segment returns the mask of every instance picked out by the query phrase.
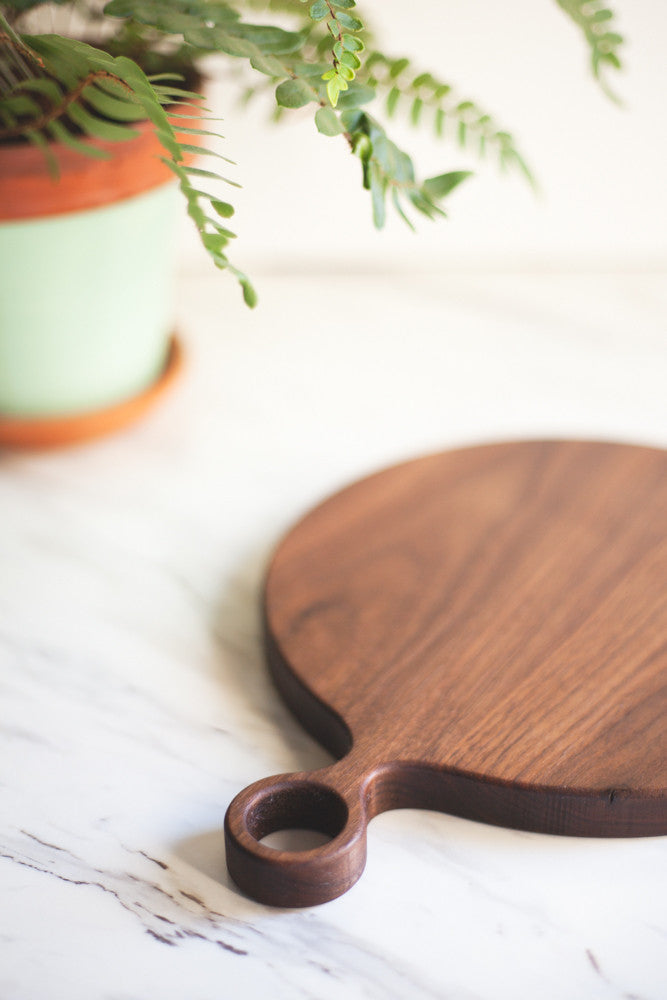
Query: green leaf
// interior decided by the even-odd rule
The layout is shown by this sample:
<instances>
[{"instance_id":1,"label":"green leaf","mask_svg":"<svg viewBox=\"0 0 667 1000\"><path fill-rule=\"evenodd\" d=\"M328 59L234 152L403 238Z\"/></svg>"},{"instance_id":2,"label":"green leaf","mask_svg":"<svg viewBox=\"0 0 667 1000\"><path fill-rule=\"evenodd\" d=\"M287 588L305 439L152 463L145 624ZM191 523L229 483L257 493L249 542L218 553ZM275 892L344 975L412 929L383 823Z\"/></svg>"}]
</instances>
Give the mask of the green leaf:
<instances>
[{"instance_id":1,"label":"green leaf","mask_svg":"<svg viewBox=\"0 0 667 1000\"><path fill-rule=\"evenodd\" d=\"M361 109L356 108L343 111L340 117L345 130L354 133L360 132L367 136L369 135L367 117Z\"/></svg>"},{"instance_id":2,"label":"green leaf","mask_svg":"<svg viewBox=\"0 0 667 1000\"><path fill-rule=\"evenodd\" d=\"M231 165L236 166L236 162L214 150L204 146L193 145L181 142L180 147L182 152L186 152L195 156L211 156L221 160ZM217 138L222 138L221 136L217 136Z\"/></svg>"},{"instance_id":3,"label":"green leaf","mask_svg":"<svg viewBox=\"0 0 667 1000\"><path fill-rule=\"evenodd\" d=\"M347 51L354 52L363 51L365 47L364 42L359 38L353 35L347 34L343 34L341 39L343 48Z\"/></svg>"},{"instance_id":4,"label":"green leaf","mask_svg":"<svg viewBox=\"0 0 667 1000\"><path fill-rule=\"evenodd\" d=\"M370 185L374 224L377 229L383 228L386 218L385 195L386 191L385 184L380 168L374 160L371 160L370 167Z\"/></svg>"},{"instance_id":5,"label":"green leaf","mask_svg":"<svg viewBox=\"0 0 667 1000\"><path fill-rule=\"evenodd\" d=\"M179 119L179 123L177 127L179 134L193 135L208 136L208 137L221 138L220 134L213 131L181 125Z\"/></svg>"},{"instance_id":6,"label":"green leaf","mask_svg":"<svg viewBox=\"0 0 667 1000\"><path fill-rule=\"evenodd\" d=\"M409 65L409 60L406 58L402 58L395 61L392 66L389 74L391 79L396 79Z\"/></svg>"},{"instance_id":7,"label":"green leaf","mask_svg":"<svg viewBox=\"0 0 667 1000\"><path fill-rule=\"evenodd\" d=\"M352 8L356 6L356 0L332 0L334 6L339 9L348 9Z\"/></svg>"},{"instance_id":8,"label":"green leaf","mask_svg":"<svg viewBox=\"0 0 667 1000\"><path fill-rule=\"evenodd\" d=\"M226 202L215 199L211 199L211 206L221 218L231 218L234 214L235 211L232 205Z\"/></svg>"},{"instance_id":9,"label":"green leaf","mask_svg":"<svg viewBox=\"0 0 667 1000\"><path fill-rule=\"evenodd\" d=\"M296 61L290 64L294 76L302 79L309 80L321 77L321 75L329 66L329 62L319 62L307 63Z\"/></svg>"},{"instance_id":10,"label":"green leaf","mask_svg":"<svg viewBox=\"0 0 667 1000\"><path fill-rule=\"evenodd\" d=\"M386 135L381 133L377 135L373 144L374 156L385 174L389 177L396 177L399 167L399 163L398 148L390 141Z\"/></svg>"},{"instance_id":11,"label":"green leaf","mask_svg":"<svg viewBox=\"0 0 667 1000\"><path fill-rule=\"evenodd\" d=\"M215 50L234 57L253 57L258 51L255 45L251 42L235 36L227 32L216 32L214 41L206 34L204 29L199 30L195 29L187 31L186 40L191 45L210 51Z\"/></svg>"},{"instance_id":12,"label":"green leaf","mask_svg":"<svg viewBox=\"0 0 667 1000\"><path fill-rule=\"evenodd\" d=\"M315 0L309 10L309 15L311 19L318 22L329 16L330 10L326 0Z\"/></svg>"},{"instance_id":13,"label":"green leaf","mask_svg":"<svg viewBox=\"0 0 667 1000\"><path fill-rule=\"evenodd\" d=\"M27 79L22 81L17 89L21 91L29 90L41 93L49 99L53 104L57 104L62 100L63 94L60 88L54 80L43 78L35 78L33 79Z\"/></svg>"},{"instance_id":14,"label":"green leaf","mask_svg":"<svg viewBox=\"0 0 667 1000\"><path fill-rule=\"evenodd\" d=\"M49 174L52 180L58 180L60 173L58 161L54 154L50 144L40 132L34 131L30 131L26 133L26 138L41 151L44 156Z\"/></svg>"},{"instance_id":15,"label":"green leaf","mask_svg":"<svg viewBox=\"0 0 667 1000\"><path fill-rule=\"evenodd\" d=\"M202 116L198 114L189 114L181 112L178 112L170 108L168 114L168 119L171 123L174 120L179 131L182 131L182 127L180 123L183 120L193 120L200 121L202 120ZM203 120L205 123L223 121L225 119L219 118L215 118L208 115Z\"/></svg>"},{"instance_id":16,"label":"green leaf","mask_svg":"<svg viewBox=\"0 0 667 1000\"><path fill-rule=\"evenodd\" d=\"M84 132L88 135L109 142L127 141L138 135L138 131L127 126L116 124L104 119L99 118L89 113L83 106L73 103L68 108L68 117Z\"/></svg>"},{"instance_id":17,"label":"green leaf","mask_svg":"<svg viewBox=\"0 0 667 1000\"><path fill-rule=\"evenodd\" d=\"M135 100L123 99L114 96L102 90L96 86L90 86L85 89L83 100L101 114L110 119L119 121L136 122L146 117L142 107Z\"/></svg>"},{"instance_id":18,"label":"green leaf","mask_svg":"<svg viewBox=\"0 0 667 1000\"><path fill-rule=\"evenodd\" d=\"M108 159L110 154L108 152L76 138L58 121L52 121L46 127L55 140L61 142L69 148L88 157L96 159Z\"/></svg>"},{"instance_id":19,"label":"green leaf","mask_svg":"<svg viewBox=\"0 0 667 1000\"><path fill-rule=\"evenodd\" d=\"M395 209L399 215L412 231L415 232L415 227L404 211L400 203L398 192L396 188L392 188L391 193L392 201Z\"/></svg>"},{"instance_id":20,"label":"green leaf","mask_svg":"<svg viewBox=\"0 0 667 1000\"><path fill-rule=\"evenodd\" d=\"M273 56L259 52L250 57L250 64L252 68L270 77L277 78L285 75L285 69L280 60Z\"/></svg>"},{"instance_id":21,"label":"green leaf","mask_svg":"<svg viewBox=\"0 0 667 1000\"><path fill-rule=\"evenodd\" d=\"M538 185L534 175L520 153L515 148L508 148L506 155L510 161L516 165L534 190L538 191Z\"/></svg>"},{"instance_id":22,"label":"green leaf","mask_svg":"<svg viewBox=\"0 0 667 1000\"><path fill-rule=\"evenodd\" d=\"M349 84L347 92L340 95L339 102L340 108L345 110L358 107L373 100L376 96L374 88L355 82Z\"/></svg>"},{"instance_id":23,"label":"green leaf","mask_svg":"<svg viewBox=\"0 0 667 1000\"><path fill-rule=\"evenodd\" d=\"M340 12L337 16L338 23L344 28L350 31L360 31L363 27L363 23L357 18L347 14L344 12Z\"/></svg>"},{"instance_id":24,"label":"green leaf","mask_svg":"<svg viewBox=\"0 0 667 1000\"><path fill-rule=\"evenodd\" d=\"M339 59L340 63L353 70L359 69L361 65L361 61L358 56L354 53L346 51L342 53Z\"/></svg>"},{"instance_id":25,"label":"green leaf","mask_svg":"<svg viewBox=\"0 0 667 1000\"><path fill-rule=\"evenodd\" d=\"M252 43L260 49L263 54L284 55L289 55L301 49L305 38L302 33L286 31L278 27L239 23L231 25L228 29L228 33Z\"/></svg>"},{"instance_id":26,"label":"green leaf","mask_svg":"<svg viewBox=\"0 0 667 1000\"><path fill-rule=\"evenodd\" d=\"M253 308L256 306L258 299L256 291L250 281L246 278L242 278L240 281L243 293L243 298L245 303L248 307Z\"/></svg>"},{"instance_id":27,"label":"green leaf","mask_svg":"<svg viewBox=\"0 0 667 1000\"><path fill-rule=\"evenodd\" d=\"M424 191L430 198L439 199L444 197L452 191L453 189L472 175L471 171L462 170L450 172L429 178L422 185Z\"/></svg>"},{"instance_id":28,"label":"green leaf","mask_svg":"<svg viewBox=\"0 0 667 1000\"><path fill-rule=\"evenodd\" d=\"M328 107L319 108L315 115L315 123L318 130L321 134L328 136L335 136L343 133L343 128L338 117L332 109Z\"/></svg>"},{"instance_id":29,"label":"green leaf","mask_svg":"<svg viewBox=\"0 0 667 1000\"><path fill-rule=\"evenodd\" d=\"M418 75L412 82L412 87L416 89L426 86L432 87L435 82L434 79L430 73L426 72Z\"/></svg>"},{"instance_id":30,"label":"green leaf","mask_svg":"<svg viewBox=\"0 0 667 1000\"><path fill-rule=\"evenodd\" d=\"M346 81L341 80L336 74L330 79L328 80L326 85L327 95L332 106L336 108L342 87L341 85Z\"/></svg>"},{"instance_id":31,"label":"green leaf","mask_svg":"<svg viewBox=\"0 0 667 1000\"><path fill-rule=\"evenodd\" d=\"M209 252L217 253L224 249L229 242L229 239L221 233L201 233L201 239L204 246Z\"/></svg>"},{"instance_id":32,"label":"green leaf","mask_svg":"<svg viewBox=\"0 0 667 1000\"><path fill-rule=\"evenodd\" d=\"M410 201L417 210L432 220L439 216L443 217L445 214L429 197L425 196L421 190L414 188L407 191L407 195Z\"/></svg>"},{"instance_id":33,"label":"green leaf","mask_svg":"<svg viewBox=\"0 0 667 1000\"><path fill-rule=\"evenodd\" d=\"M352 148L354 155L358 156L363 163L367 163L372 154L373 148L370 138L364 132L359 132L354 135L353 138Z\"/></svg>"},{"instance_id":34,"label":"green leaf","mask_svg":"<svg viewBox=\"0 0 667 1000\"><path fill-rule=\"evenodd\" d=\"M185 82L185 77L180 73L162 72L164 73L148 74L148 78L152 85L162 81L176 81L180 83Z\"/></svg>"},{"instance_id":35,"label":"green leaf","mask_svg":"<svg viewBox=\"0 0 667 1000\"><path fill-rule=\"evenodd\" d=\"M144 72L132 60L121 56L113 60L113 66L117 73L133 90L141 102L147 116L153 123L164 147L176 160L180 157L180 151L168 118Z\"/></svg>"},{"instance_id":36,"label":"green leaf","mask_svg":"<svg viewBox=\"0 0 667 1000\"><path fill-rule=\"evenodd\" d=\"M152 81L150 81L154 91L162 97L169 99L169 103L177 103L171 99L178 98L184 98L183 102L179 101L178 103L187 102L189 105L192 101L199 102L203 101L203 95L194 92L171 86L156 84ZM203 111L210 111L199 103L197 105Z\"/></svg>"},{"instance_id":37,"label":"green leaf","mask_svg":"<svg viewBox=\"0 0 667 1000\"><path fill-rule=\"evenodd\" d=\"M182 171L190 175L223 181L229 185L239 188L242 186L239 183L212 171L201 168L186 165L180 168Z\"/></svg>"},{"instance_id":38,"label":"green leaf","mask_svg":"<svg viewBox=\"0 0 667 1000\"><path fill-rule=\"evenodd\" d=\"M5 98L5 105L15 116L29 116L34 119L40 115L42 110L40 104L27 94L15 93Z\"/></svg>"},{"instance_id":39,"label":"green leaf","mask_svg":"<svg viewBox=\"0 0 667 1000\"><path fill-rule=\"evenodd\" d=\"M412 104L410 115L411 122L414 126L418 126L423 106L423 100L420 98L415 98Z\"/></svg>"},{"instance_id":40,"label":"green leaf","mask_svg":"<svg viewBox=\"0 0 667 1000\"><path fill-rule=\"evenodd\" d=\"M204 224L206 226L212 227L215 231L225 237L229 240L237 238L235 233L221 225L216 219L207 218Z\"/></svg>"},{"instance_id":41,"label":"green leaf","mask_svg":"<svg viewBox=\"0 0 667 1000\"><path fill-rule=\"evenodd\" d=\"M289 79L278 85L275 92L275 96L278 106L286 108L300 108L317 99L314 89L303 81L298 79Z\"/></svg>"},{"instance_id":42,"label":"green leaf","mask_svg":"<svg viewBox=\"0 0 667 1000\"><path fill-rule=\"evenodd\" d=\"M386 103L387 113L390 117L394 115L401 93L399 87L393 86L389 92Z\"/></svg>"},{"instance_id":43,"label":"green leaf","mask_svg":"<svg viewBox=\"0 0 667 1000\"><path fill-rule=\"evenodd\" d=\"M4 4L18 13L22 13L44 4L48 0L12 0L8 4ZM67 0L57 0L55 1L61 4Z\"/></svg>"},{"instance_id":44,"label":"green leaf","mask_svg":"<svg viewBox=\"0 0 667 1000\"><path fill-rule=\"evenodd\" d=\"M616 33L612 32L606 32L600 36L600 41L606 42L612 45L619 45L623 44L624 38L620 35Z\"/></svg>"}]
</instances>

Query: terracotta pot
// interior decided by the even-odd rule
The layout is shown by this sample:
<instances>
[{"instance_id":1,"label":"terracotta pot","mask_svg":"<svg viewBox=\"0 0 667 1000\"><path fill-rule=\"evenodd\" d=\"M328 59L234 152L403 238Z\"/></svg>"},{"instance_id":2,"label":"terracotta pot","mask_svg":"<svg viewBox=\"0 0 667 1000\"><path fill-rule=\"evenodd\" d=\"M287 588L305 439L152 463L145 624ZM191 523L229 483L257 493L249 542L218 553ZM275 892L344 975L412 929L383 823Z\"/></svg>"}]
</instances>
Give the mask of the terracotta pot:
<instances>
[{"instance_id":1,"label":"terracotta pot","mask_svg":"<svg viewBox=\"0 0 667 1000\"><path fill-rule=\"evenodd\" d=\"M181 353L173 341L171 309L173 235L181 198L172 174L160 159L164 152L148 122L138 124L138 136L116 144L88 138L88 145L107 151L109 159L93 159L76 153L61 144L52 144L62 172L57 182L51 178L42 152L28 144L0 147L0 357L0 445L37 447L62 444L109 432L133 420L161 394L179 366Z\"/></svg>"}]
</instances>

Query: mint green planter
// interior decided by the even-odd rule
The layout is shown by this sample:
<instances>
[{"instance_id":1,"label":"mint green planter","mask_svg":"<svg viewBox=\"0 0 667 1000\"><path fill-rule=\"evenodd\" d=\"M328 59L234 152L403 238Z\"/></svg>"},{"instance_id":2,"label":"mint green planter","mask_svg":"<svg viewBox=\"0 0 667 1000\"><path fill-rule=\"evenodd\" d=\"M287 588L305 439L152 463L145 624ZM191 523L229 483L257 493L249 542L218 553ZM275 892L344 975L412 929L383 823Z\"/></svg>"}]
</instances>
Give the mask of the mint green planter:
<instances>
[{"instance_id":1,"label":"mint green planter","mask_svg":"<svg viewBox=\"0 0 667 1000\"><path fill-rule=\"evenodd\" d=\"M84 412L114 405L140 393L157 380L165 364L171 327L172 253L175 222L180 205L177 185L170 183L104 207L41 218L0 223L0 413L9 417L46 417Z\"/></svg>"}]
</instances>

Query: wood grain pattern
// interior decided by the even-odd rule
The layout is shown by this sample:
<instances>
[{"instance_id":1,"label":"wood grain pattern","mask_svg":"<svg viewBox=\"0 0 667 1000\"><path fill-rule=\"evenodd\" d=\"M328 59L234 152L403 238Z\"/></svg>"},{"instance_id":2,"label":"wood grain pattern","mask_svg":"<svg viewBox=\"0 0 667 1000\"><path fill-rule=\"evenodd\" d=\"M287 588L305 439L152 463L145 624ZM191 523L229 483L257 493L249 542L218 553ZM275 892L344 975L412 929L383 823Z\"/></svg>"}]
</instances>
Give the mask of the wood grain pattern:
<instances>
[{"instance_id":1,"label":"wood grain pattern","mask_svg":"<svg viewBox=\"0 0 667 1000\"><path fill-rule=\"evenodd\" d=\"M278 689L302 723L341 760L320 772L265 779L236 797L226 816L227 863L233 878L250 896L275 905L308 905L330 899L349 888L364 868L366 822L383 810L404 807L430 808L515 828L570 835L631 836L667 833L667 452L641 447L585 442L527 442L479 447L430 456L379 473L342 491L307 515L287 536L275 554L266 583L265 610L268 659ZM258 843L267 833L290 826L306 826L332 835L331 843L303 853L279 852Z\"/></svg>"}]
</instances>

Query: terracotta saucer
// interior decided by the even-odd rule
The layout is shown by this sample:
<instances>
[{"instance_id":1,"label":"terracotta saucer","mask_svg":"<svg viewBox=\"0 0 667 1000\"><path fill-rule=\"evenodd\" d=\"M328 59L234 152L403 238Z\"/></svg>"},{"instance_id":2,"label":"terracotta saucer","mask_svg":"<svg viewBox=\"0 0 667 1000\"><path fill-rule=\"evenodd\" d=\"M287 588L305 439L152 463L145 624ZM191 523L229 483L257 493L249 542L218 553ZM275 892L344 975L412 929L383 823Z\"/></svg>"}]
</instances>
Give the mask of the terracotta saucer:
<instances>
[{"instance_id":1,"label":"terracotta saucer","mask_svg":"<svg viewBox=\"0 0 667 1000\"><path fill-rule=\"evenodd\" d=\"M179 340L174 334L171 339L165 367L157 380L140 394L105 408L78 413L48 417L16 417L0 414L0 447L16 449L51 449L76 444L112 433L136 421L164 395L181 371L183 363L183 349Z\"/></svg>"}]
</instances>

